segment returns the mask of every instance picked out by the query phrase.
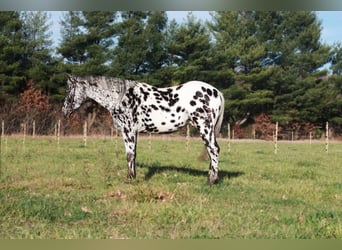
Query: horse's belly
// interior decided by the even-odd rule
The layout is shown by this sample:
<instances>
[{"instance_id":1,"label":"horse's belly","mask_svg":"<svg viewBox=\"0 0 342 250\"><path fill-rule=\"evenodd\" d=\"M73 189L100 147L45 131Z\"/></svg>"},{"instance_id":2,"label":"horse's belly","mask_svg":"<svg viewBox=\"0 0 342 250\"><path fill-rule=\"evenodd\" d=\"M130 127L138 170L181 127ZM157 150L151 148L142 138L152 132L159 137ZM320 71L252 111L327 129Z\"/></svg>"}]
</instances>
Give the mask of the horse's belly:
<instances>
[{"instance_id":1,"label":"horse's belly","mask_svg":"<svg viewBox=\"0 0 342 250\"><path fill-rule=\"evenodd\" d=\"M144 132L157 133L167 133L176 131L180 128L186 125L186 124L188 120L188 115L184 112L174 112L171 110L170 112L154 111L153 111L146 116L142 119L141 124L142 125L140 131Z\"/></svg>"}]
</instances>

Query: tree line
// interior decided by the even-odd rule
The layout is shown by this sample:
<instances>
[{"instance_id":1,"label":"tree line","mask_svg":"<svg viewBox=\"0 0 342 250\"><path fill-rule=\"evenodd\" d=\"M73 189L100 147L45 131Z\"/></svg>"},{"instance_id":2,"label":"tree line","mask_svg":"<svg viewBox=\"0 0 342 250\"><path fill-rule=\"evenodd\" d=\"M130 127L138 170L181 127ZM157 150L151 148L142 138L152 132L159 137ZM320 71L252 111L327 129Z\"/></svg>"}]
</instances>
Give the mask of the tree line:
<instances>
[{"instance_id":1,"label":"tree line","mask_svg":"<svg viewBox=\"0 0 342 250\"><path fill-rule=\"evenodd\" d=\"M191 80L200 80L205 81L220 89L224 94L226 102L224 123L236 123L246 117L251 124L261 115L272 121L278 121L281 126L291 129L320 128L328 120L337 131L342 130L342 49L341 42L330 46L321 42L322 27L315 12L303 11L290 12L286 11L220 11L211 13L211 21L203 22L190 13L182 23L169 20L165 11L91 11L71 11L64 14L61 20L61 40L57 46L53 45L50 29L51 21L48 12L0 12L0 92L1 116L17 124L23 119L44 119L43 127L51 127L54 121L61 116L60 109L64 96L66 84L66 73L78 75L103 75L143 81L158 87L175 85ZM93 121L96 116L101 116L102 109L90 102L84 109L84 115L91 115ZM330 69L322 67L329 64ZM38 107L44 107L43 112ZM39 99L35 103L32 99Z\"/></svg>"}]
</instances>

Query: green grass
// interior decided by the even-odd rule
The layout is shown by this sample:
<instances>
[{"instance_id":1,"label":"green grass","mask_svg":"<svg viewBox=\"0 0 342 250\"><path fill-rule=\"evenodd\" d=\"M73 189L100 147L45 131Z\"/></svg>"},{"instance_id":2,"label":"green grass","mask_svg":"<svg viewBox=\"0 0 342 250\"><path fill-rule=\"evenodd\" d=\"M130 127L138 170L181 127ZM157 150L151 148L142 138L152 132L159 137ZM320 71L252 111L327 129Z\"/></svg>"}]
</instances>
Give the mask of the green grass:
<instances>
[{"instance_id":1,"label":"green grass","mask_svg":"<svg viewBox=\"0 0 342 250\"><path fill-rule=\"evenodd\" d=\"M152 151L146 138L140 138L138 143L137 168L137 179L129 184L125 183L127 170L123 144L120 139L117 146L109 139L89 139L85 148L81 139L62 139L59 147L55 140L47 138L27 138L24 145L22 139L9 137L6 144L3 139L1 153L0 200L0 238L169 238L173 239L186 238L264 238L283 239L306 238L311 239L342 238L342 143L330 144L329 154L325 153L324 143L279 143L278 155L273 154L273 142L234 142L231 146L231 152L227 152L227 142L220 141L221 148L220 163L220 182L216 185L210 186L206 184L208 161L199 160L203 145L199 140L191 140L189 152L186 151L185 141L161 139L152 139Z\"/></svg>"}]
</instances>

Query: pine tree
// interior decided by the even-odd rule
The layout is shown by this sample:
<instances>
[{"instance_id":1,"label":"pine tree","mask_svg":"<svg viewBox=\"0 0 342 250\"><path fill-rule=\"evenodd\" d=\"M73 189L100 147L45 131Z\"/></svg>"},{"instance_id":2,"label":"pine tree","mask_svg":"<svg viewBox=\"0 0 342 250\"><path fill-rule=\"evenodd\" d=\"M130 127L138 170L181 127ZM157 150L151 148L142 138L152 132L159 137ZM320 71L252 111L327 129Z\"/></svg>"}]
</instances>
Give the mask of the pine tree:
<instances>
[{"instance_id":1,"label":"pine tree","mask_svg":"<svg viewBox=\"0 0 342 250\"><path fill-rule=\"evenodd\" d=\"M308 101L313 99L306 95L307 98L299 98L307 92L313 94L317 91L307 91L310 89L320 88L316 83L316 78L321 74L326 74L324 71L319 73L319 68L328 62L330 54L329 47L320 43L320 35L321 27L314 12L279 12L282 21L277 28L277 39L270 42L278 55L276 71L271 80L275 95L276 96L273 114L273 118L281 122L301 122L307 120L314 122L319 120L319 114L322 110L314 112L308 110L312 103ZM318 98L315 106L319 108L322 99ZM306 114L310 114L310 118Z\"/></svg>"},{"instance_id":2,"label":"pine tree","mask_svg":"<svg viewBox=\"0 0 342 250\"><path fill-rule=\"evenodd\" d=\"M42 88L49 94L49 87L50 77L54 72L51 66L53 62L52 53L53 49L52 48L51 32L49 32L50 25L48 21L50 16L45 12L21 12L21 19L23 23L23 29L22 27L23 34L22 38L24 45L24 52L22 56L23 65L25 69L25 75L28 80L32 80L35 86L35 87Z\"/></svg>"},{"instance_id":3,"label":"pine tree","mask_svg":"<svg viewBox=\"0 0 342 250\"><path fill-rule=\"evenodd\" d=\"M115 47L113 52L114 56L111 74L117 76L125 78L139 78L139 75L146 73L144 67L148 49L148 43L147 45L144 31L146 22L148 17L148 13L143 11L127 11L125 12L121 12L121 16L122 20L119 26L119 34L117 46Z\"/></svg>"},{"instance_id":4,"label":"pine tree","mask_svg":"<svg viewBox=\"0 0 342 250\"><path fill-rule=\"evenodd\" d=\"M115 26L116 12L92 11L94 12L75 12L71 11L66 14L61 22L63 31L62 34L62 41L57 51L65 58L70 68L70 71L79 75L103 75L108 73L108 65L110 61L109 51L114 42L113 38L114 38L116 31Z\"/></svg>"},{"instance_id":5,"label":"pine tree","mask_svg":"<svg viewBox=\"0 0 342 250\"><path fill-rule=\"evenodd\" d=\"M186 21L179 26L173 25L173 33L168 45L169 58L173 61L171 66L175 67L174 74L174 79L181 83L191 80L198 80L207 81L209 77L207 73L209 61L208 61L211 47L210 42L210 35L204 24L193 16L192 13L189 13Z\"/></svg>"},{"instance_id":6,"label":"pine tree","mask_svg":"<svg viewBox=\"0 0 342 250\"><path fill-rule=\"evenodd\" d=\"M0 12L0 28L1 26L0 35L0 100L2 101L9 97L14 99L19 93L23 87L24 81L24 74L22 64L22 55L24 52L24 45L22 39L22 24L19 13L10 11L12 12Z\"/></svg>"},{"instance_id":7,"label":"pine tree","mask_svg":"<svg viewBox=\"0 0 342 250\"><path fill-rule=\"evenodd\" d=\"M133 79L137 79L147 81L151 84L161 86L165 80L163 80L165 73L163 70L167 62L167 56L165 46L165 31L167 23L167 17L164 11L158 12L160 11L125 11L121 13L122 22L118 23L119 33L117 45L113 50L113 58L111 75L124 78Z\"/></svg>"},{"instance_id":8,"label":"pine tree","mask_svg":"<svg viewBox=\"0 0 342 250\"><path fill-rule=\"evenodd\" d=\"M213 15L214 22L209 26L216 40L214 49L217 63L217 71L230 72L231 76L224 87L227 99L226 105L232 117L244 116L246 112L257 114L264 112L272 114L272 119L282 122L302 121L301 115L307 119L308 115L304 115L303 107L309 107L311 98L297 98L307 90L316 88L315 83L317 75L324 74L324 72L319 72L319 68L329 60L329 47L320 43L320 35L321 27L314 12L279 12L239 11L237 12L218 12ZM307 112L312 116L310 120L317 121L317 111ZM313 97L317 91L308 91Z\"/></svg>"},{"instance_id":9,"label":"pine tree","mask_svg":"<svg viewBox=\"0 0 342 250\"><path fill-rule=\"evenodd\" d=\"M116 29L114 24L116 17L116 12L93 11L91 12L82 12L85 19L84 27L87 31L85 36L86 44L86 61L83 68L87 74L96 75L104 75L108 73L108 65L110 62L110 49L114 42L114 37L116 33Z\"/></svg>"},{"instance_id":10,"label":"pine tree","mask_svg":"<svg viewBox=\"0 0 342 250\"><path fill-rule=\"evenodd\" d=\"M342 75L342 43L338 43L334 45L332 49L331 62L331 67L333 74Z\"/></svg>"},{"instance_id":11,"label":"pine tree","mask_svg":"<svg viewBox=\"0 0 342 250\"><path fill-rule=\"evenodd\" d=\"M148 46L146 57L146 71L152 73L160 69L165 65L166 61L165 29L167 24L167 17L166 12L162 11L160 12L151 12L148 18L144 32Z\"/></svg>"},{"instance_id":12,"label":"pine tree","mask_svg":"<svg viewBox=\"0 0 342 250\"><path fill-rule=\"evenodd\" d=\"M80 12L69 11L66 15L65 13L61 22L61 27L62 41L58 48L57 47L57 52L60 53L67 63L74 65L77 64L81 64L85 62L84 34L83 25L83 20Z\"/></svg>"},{"instance_id":13,"label":"pine tree","mask_svg":"<svg viewBox=\"0 0 342 250\"><path fill-rule=\"evenodd\" d=\"M225 89L224 91L226 98L226 108L228 116L232 117L233 121L239 118L239 116L245 116L247 112L253 115L269 110L272 106L272 101L273 92L267 89L267 81L273 73L273 69L263 64L267 55L266 45L259 35L261 31L260 26L258 22L260 13L255 11L239 12L234 11L232 12L218 12L213 14L214 21L209 26L215 38L214 54L216 57L217 65L215 70L221 78L221 82L220 87ZM219 72L225 72L220 74Z\"/></svg>"}]
</instances>

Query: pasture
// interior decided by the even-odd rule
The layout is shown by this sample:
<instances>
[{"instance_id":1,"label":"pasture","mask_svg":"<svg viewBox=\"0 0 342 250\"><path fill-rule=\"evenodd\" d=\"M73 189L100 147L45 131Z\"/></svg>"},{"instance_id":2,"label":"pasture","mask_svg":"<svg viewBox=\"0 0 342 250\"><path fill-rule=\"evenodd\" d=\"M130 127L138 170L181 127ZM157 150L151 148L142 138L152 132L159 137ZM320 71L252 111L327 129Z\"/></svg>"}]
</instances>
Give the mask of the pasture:
<instances>
[{"instance_id":1,"label":"pasture","mask_svg":"<svg viewBox=\"0 0 342 250\"><path fill-rule=\"evenodd\" d=\"M127 238L168 239L191 238L238 238L289 239L300 238L311 239L342 238L342 143L330 143L328 155L325 151L324 142L304 143L279 142L278 154L274 154L274 146L272 142L235 141L231 143L231 151L227 151L227 140L218 140L221 147L220 162L220 182L216 185L206 185L209 160L202 160L199 156L203 149L202 141L191 138L187 152L185 141L166 137L153 137L150 144L148 137L140 137L138 141L137 160L137 179L130 183L126 182L127 169L123 143L120 137L117 142L110 139L89 138L85 147L81 138L61 138L59 146L54 138L33 138L27 137L24 144L21 137L2 138L1 151L0 202L0 238L45 238L82 239L86 238L107 239Z\"/></svg>"}]
</instances>

